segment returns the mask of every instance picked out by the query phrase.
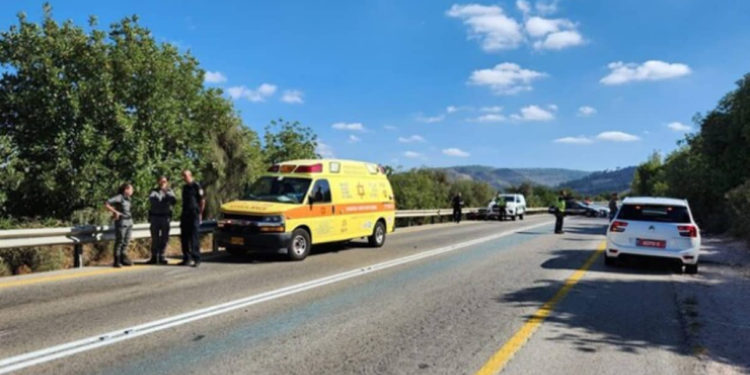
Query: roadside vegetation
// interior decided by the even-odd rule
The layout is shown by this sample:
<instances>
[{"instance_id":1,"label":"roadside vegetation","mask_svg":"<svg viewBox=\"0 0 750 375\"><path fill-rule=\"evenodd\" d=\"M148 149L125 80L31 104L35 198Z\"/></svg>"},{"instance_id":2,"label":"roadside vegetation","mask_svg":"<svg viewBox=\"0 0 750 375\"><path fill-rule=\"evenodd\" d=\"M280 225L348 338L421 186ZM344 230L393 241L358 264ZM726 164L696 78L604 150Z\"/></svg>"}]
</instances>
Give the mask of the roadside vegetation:
<instances>
[{"instance_id":1,"label":"roadside vegetation","mask_svg":"<svg viewBox=\"0 0 750 375\"><path fill-rule=\"evenodd\" d=\"M737 88L724 96L715 108L704 114L694 116L694 123L700 129L680 142L681 147L664 158L656 152L636 169L630 192L634 195L661 195L688 199L695 216L703 229L713 232L731 231L735 235L750 239L750 73L737 82Z\"/></svg>"}]
</instances>

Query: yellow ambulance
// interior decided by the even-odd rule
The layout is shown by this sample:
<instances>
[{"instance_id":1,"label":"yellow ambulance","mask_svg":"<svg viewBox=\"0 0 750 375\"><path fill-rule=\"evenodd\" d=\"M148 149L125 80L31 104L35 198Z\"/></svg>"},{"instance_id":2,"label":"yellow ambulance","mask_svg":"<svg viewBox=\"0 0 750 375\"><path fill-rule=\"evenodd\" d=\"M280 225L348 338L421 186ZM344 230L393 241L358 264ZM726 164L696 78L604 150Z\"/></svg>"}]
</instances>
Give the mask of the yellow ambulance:
<instances>
[{"instance_id":1,"label":"yellow ambulance","mask_svg":"<svg viewBox=\"0 0 750 375\"><path fill-rule=\"evenodd\" d=\"M217 230L215 234L217 245L236 255L251 252L263 252L284 253L292 260L303 260L309 253L312 245L324 243L339 242L366 237L370 245L376 247L383 246L387 234L395 229L395 203L392 189L383 167L376 164L358 161L325 159L287 161L271 166L268 171L250 186L242 199L223 204Z\"/></svg>"}]
</instances>

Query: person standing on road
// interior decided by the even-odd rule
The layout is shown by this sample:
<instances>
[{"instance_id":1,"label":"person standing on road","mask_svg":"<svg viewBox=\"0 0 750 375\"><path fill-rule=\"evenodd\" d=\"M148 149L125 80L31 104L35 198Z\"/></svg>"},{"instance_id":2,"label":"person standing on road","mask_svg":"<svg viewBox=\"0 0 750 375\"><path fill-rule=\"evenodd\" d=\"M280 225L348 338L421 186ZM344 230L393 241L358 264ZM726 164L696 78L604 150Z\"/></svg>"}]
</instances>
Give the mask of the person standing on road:
<instances>
[{"instance_id":1,"label":"person standing on road","mask_svg":"<svg viewBox=\"0 0 750 375\"><path fill-rule=\"evenodd\" d=\"M453 217L454 222L459 223L460 223L462 215L462 209L464 202L463 203L461 192L457 192L452 199Z\"/></svg>"},{"instance_id":2,"label":"person standing on road","mask_svg":"<svg viewBox=\"0 0 750 375\"><path fill-rule=\"evenodd\" d=\"M194 180L190 170L184 170L182 176L185 183L182 189L182 210L180 223L181 233L181 244L183 256L183 260L179 265L190 265L192 257L193 267L198 267L201 262L200 255L199 232L199 228L205 206L204 192L200 185Z\"/></svg>"},{"instance_id":3,"label":"person standing on road","mask_svg":"<svg viewBox=\"0 0 750 375\"><path fill-rule=\"evenodd\" d=\"M165 251L169 240L170 224L172 216L172 209L176 202L176 197L169 185L168 179L164 176L158 178L158 187L152 189L149 195L150 210L149 211L149 218L151 237L151 257L148 264L168 264L165 255Z\"/></svg>"},{"instance_id":4,"label":"person standing on road","mask_svg":"<svg viewBox=\"0 0 750 375\"><path fill-rule=\"evenodd\" d=\"M566 195L564 191L560 191L560 195L556 204L555 217L556 215L555 234L564 234L563 227L563 223L565 214L566 206Z\"/></svg>"},{"instance_id":5,"label":"person standing on road","mask_svg":"<svg viewBox=\"0 0 750 375\"><path fill-rule=\"evenodd\" d=\"M131 237L133 222L131 214L131 197L134 191L133 186L128 183L124 183L119 187L118 194L108 199L105 203L105 208L112 213L114 221L115 232L114 255L113 267L119 268L123 265L127 266L131 266L132 262L127 255L127 251Z\"/></svg>"},{"instance_id":6,"label":"person standing on road","mask_svg":"<svg viewBox=\"0 0 750 375\"><path fill-rule=\"evenodd\" d=\"M500 193L499 192L496 198L496 203L498 207L498 220L503 220L505 216L507 204L504 196Z\"/></svg>"},{"instance_id":7,"label":"person standing on road","mask_svg":"<svg viewBox=\"0 0 750 375\"><path fill-rule=\"evenodd\" d=\"M609 211L610 209L609 216L609 220L612 221L617 213L618 207L617 205L618 195L615 191L614 194L613 192L609 201Z\"/></svg>"}]
</instances>

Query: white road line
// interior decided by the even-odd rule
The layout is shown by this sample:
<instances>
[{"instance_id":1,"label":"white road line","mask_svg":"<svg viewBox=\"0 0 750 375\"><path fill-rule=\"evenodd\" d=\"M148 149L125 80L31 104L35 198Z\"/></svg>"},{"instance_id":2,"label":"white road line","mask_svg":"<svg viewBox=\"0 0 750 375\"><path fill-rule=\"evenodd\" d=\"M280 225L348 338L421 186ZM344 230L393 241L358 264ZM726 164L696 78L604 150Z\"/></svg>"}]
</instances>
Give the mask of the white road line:
<instances>
[{"instance_id":1,"label":"white road line","mask_svg":"<svg viewBox=\"0 0 750 375\"><path fill-rule=\"evenodd\" d=\"M189 312L127 328L122 329L19 355L0 360L0 374L4 374L72 355L174 327L264 302L368 274L434 256L493 240L519 232L551 224L552 220L524 227L451 245L430 250L384 262L371 265L266 292Z\"/></svg>"}]
</instances>

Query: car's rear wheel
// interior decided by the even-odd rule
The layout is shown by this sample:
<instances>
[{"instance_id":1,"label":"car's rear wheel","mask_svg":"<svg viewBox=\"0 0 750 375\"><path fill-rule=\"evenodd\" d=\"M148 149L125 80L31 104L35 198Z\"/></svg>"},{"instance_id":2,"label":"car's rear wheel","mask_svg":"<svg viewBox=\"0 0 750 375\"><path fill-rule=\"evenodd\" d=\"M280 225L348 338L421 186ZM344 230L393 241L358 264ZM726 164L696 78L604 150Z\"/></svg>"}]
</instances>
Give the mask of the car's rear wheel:
<instances>
[{"instance_id":1,"label":"car's rear wheel","mask_svg":"<svg viewBox=\"0 0 750 375\"><path fill-rule=\"evenodd\" d=\"M386 227L384 221L378 221L375 226L373 230L373 234L367 238L370 246L378 248L383 246L385 242L386 236Z\"/></svg>"},{"instance_id":2,"label":"car's rear wheel","mask_svg":"<svg viewBox=\"0 0 750 375\"><path fill-rule=\"evenodd\" d=\"M516 221L517 219L517 215L513 215L512 218L513 221Z\"/></svg>"},{"instance_id":3,"label":"car's rear wheel","mask_svg":"<svg viewBox=\"0 0 750 375\"><path fill-rule=\"evenodd\" d=\"M293 231L291 240L289 246L287 250L287 254L290 260L297 261L305 259L309 254L311 246L311 242L310 235L305 229L299 228Z\"/></svg>"},{"instance_id":4,"label":"car's rear wheel","mask_svg":"<svg viewBox=\"0 0 750 375\"><path fill-rule=\"evenodd\" d=\"M697 263L695 264L691 264L685 265L685 273L690 274L697 274L698 272L698 265Z\"/></svg>"}]
</instances>

